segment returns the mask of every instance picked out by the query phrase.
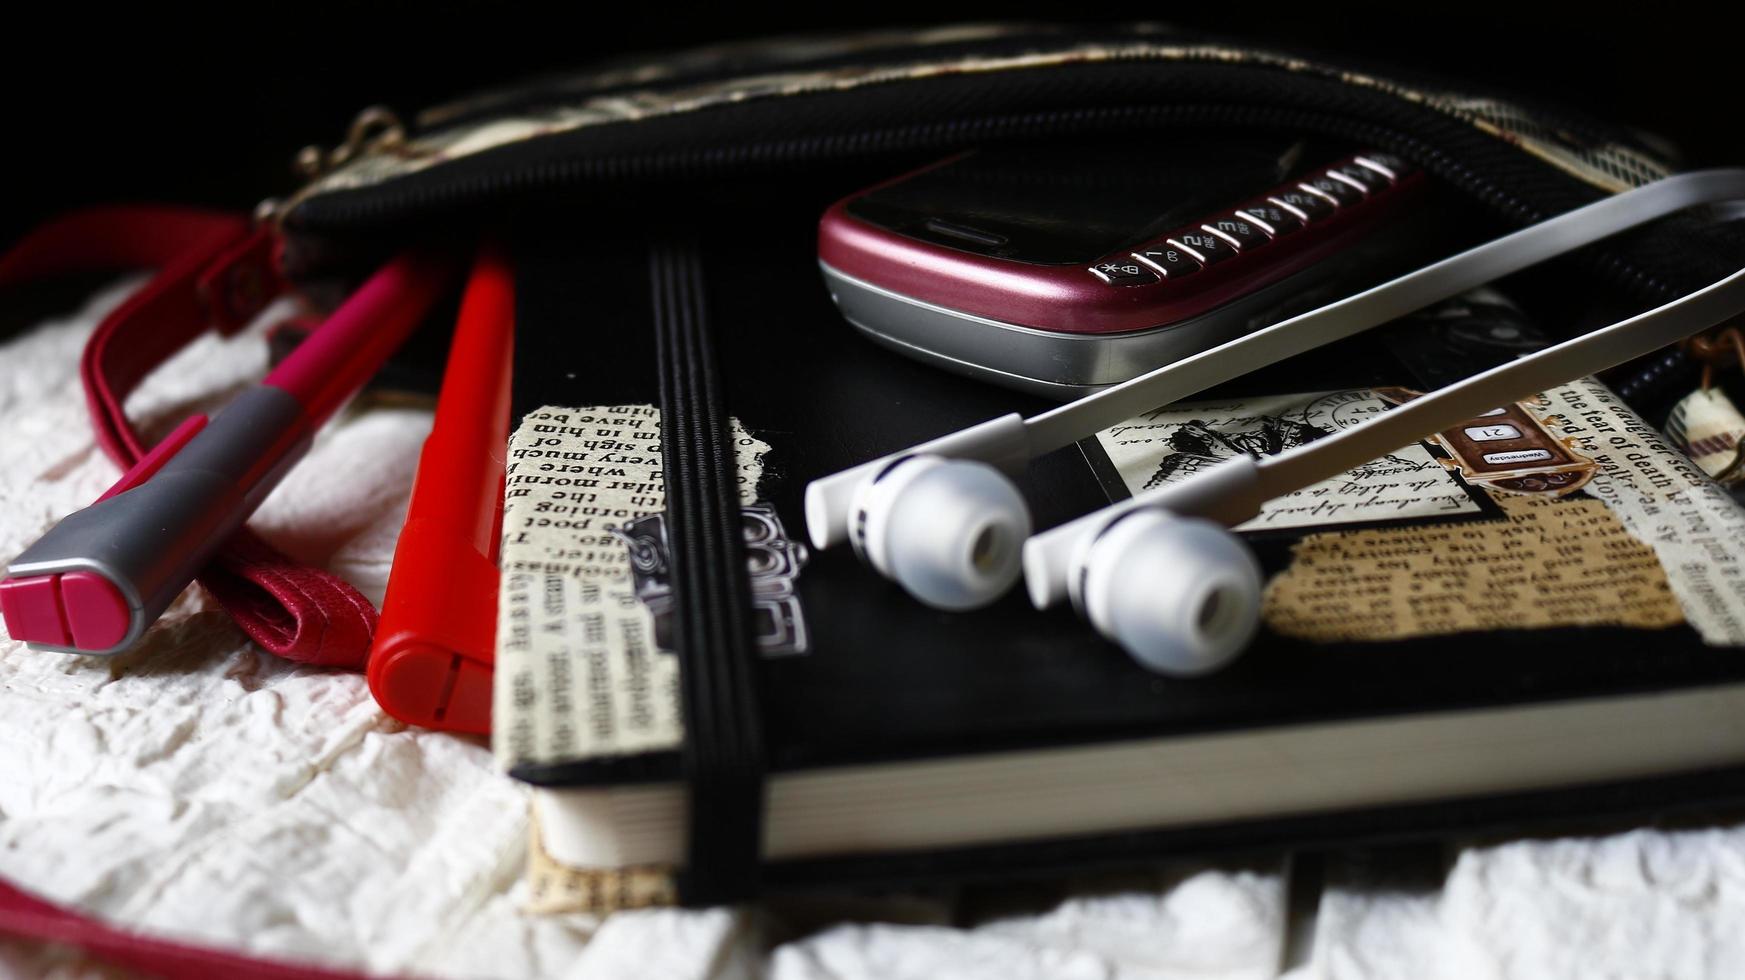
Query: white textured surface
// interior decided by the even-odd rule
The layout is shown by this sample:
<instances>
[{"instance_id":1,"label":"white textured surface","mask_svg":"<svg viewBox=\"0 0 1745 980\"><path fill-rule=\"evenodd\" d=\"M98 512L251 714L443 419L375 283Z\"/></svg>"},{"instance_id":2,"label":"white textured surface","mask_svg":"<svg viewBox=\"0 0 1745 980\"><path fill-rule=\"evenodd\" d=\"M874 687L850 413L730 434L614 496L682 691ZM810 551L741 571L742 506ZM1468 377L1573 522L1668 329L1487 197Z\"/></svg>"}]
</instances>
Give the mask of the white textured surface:
<instances>
[{"instance_id":1,"label":"white textured surface","mask_svg":"<svg viewBox=\"0 0 1745 980\"><path fill-rule=\"evenodd\" d=\"M1393 871L1332 865L1320 904L1311 963L1293 975L1291 980L1411 977L1432 980L1563 978L1606 980L1635 978L1733 978L1745 976L1745 827L1629 831L1603 837L1516 841L1455 851L1446 870L1437 867L1404 882Z\"/></svg>"},{"instance_id":2,"label":"white textured surface","mask_svg":"<svg viewBox=\"0 0 1745 980\"><path fill-rule=\"evenodd\" d=\"M930 898L795 904L754 911L631 912L608 919L522 916L517 891L525 839L525 791L496 772L483 741L406 729L376 710L359 675L289 666L253 649L196 590L188 592L138 651L110 661L37 654L0 637L0 875L25 889L136 929L186 940L376 972L461 977L730 977L766 972L784 980L879 978L1259 978L1279 974L1287 942L1286 885L1279 860L1082 883L1067 896L1007 897L1010 908L986 910L989 890ZM1745 977L1745 829L1725 828L1513 843L1470 849L1405 885L1330 861L1326 888L1291 978ZM118 285L81 312L0 344L0 556L12 556L57 518L94 498L116 475L91 440L75 371L79 351L97 316L127 291ZM289 554L336 569L378 602L427 414L403 409L353 409L321 436L311 458L266 505L254 525ZM264 370L264 346L256 330L228 341L206 337L151 381L131 409L154 432L216 403ZM64 952L0 940L0 976L112 976Z\"/></svg>"},{"instance_id":3,"label":"white textured surface","mask_svg":"<svg viewBox=\"0 0 1745 980\"><path fill-rule=\"evenodd\" d=\"M483 741L408 729L377 710L360 674L293 666L254 649L196 588L184 594L139 650L111 660L34 653L9 639L0 641L0 875L32 892L140 930L255 952L365 969L439 975L550 975L575 961L593 927L592 920L523 920L513 911L525 846L525 792L496 771ZM424 411L373 408L352 411L321 435L310 457L264 505L254 526L293 556L332 567L379 603L412 469L430 419ZM127 293L117 286L72 320L50 323L0 346L0 556L16 554L59 516L87 503L117 475L90 435L76 372L79 351L98 314ZM264 371L265 346L257 330L229 340L206 336L151 379L129 407L153 431L216 403ZM29 960L0 959L22 976L37 972Z\"/></svg>"},{"instance_id":4,"label":"white textured surface","mask_svg":"<svg viewBox=\"0 0 1745 980\"><path fill-rule=\"evenodd\" d=\"M1115 887L1088 887L1044 912L998 917L967 928L932 925L841 924L774 950L771 973L776 980L814 980L955 977L977 980L1043 980L1141 978L1184 980L1188 978L1267 978L1276 975L1284 932L1284 877L1275 869L1197 869L1121 882Z\"/></svg>"}]
</instances>

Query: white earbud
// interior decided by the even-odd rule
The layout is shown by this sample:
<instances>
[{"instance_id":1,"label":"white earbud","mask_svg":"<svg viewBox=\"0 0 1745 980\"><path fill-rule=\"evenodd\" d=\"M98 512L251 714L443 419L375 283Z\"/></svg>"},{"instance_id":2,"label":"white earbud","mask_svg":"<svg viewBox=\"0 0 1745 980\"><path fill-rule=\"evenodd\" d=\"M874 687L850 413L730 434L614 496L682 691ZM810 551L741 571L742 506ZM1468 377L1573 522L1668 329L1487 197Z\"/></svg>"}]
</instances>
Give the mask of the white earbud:
<instances>
[{"instance_id":1,"label":"white earbud","mask_svg":"<svg viewBox=\"0 0 1745 980\"><path fill-rule=\"evenodd\" d=\"M1147 509L1120 515L1097 536L1083 543L1070 576L1075 604L1102 636L1117 643L1146 668L1169 675L1195 676L1216 670L1240 655L1259 627L1261 575L1254 557L1236 537L1212 521L1177 516L1163 510Z\"/></svg>"},{"instance_id":2,"label":"white earbud","mask_svg":"<svg viewBox=\"0 0 1745 980\"><path fill-rule=\"evenodd\" d=\"M1628 361L1745 314L1744 268L1704 288L1634 316L1485 370L1332 434L1264 458L1236 456L1180 482L1157 487L1041 533L1024 543L1025 576L1033 604L1042 609L1069 598L1103 635L1118 642L1143 663L1165 672L1186 673L1214 669L1241 651L1258 624L1259 580L1253 557L1227 534L1207 528L1195 532L1178 514L1205 516L1231 527L1257 515L1263 502L1318 484L1395 449L1534 394ZM1745 171L1711 171L1675 183L1673 178L1650 187L1710 200L1745 199Z\"/></svg>"},{"instance_id":3,"label":"white earbud","mask_svg":"<svg viewBox=\"0 0 1745 980\"><path fill-rule=\"evenodd\" d=\"M852 498L850 537L856 549L871 566L925 604L944 610L966 610L986 605L1005 593L1019 576L1021 547L1032 529L1025 501L1008 479L988 463L921 455L901 458L858 486Z\"/></svg>"}]
</instances>

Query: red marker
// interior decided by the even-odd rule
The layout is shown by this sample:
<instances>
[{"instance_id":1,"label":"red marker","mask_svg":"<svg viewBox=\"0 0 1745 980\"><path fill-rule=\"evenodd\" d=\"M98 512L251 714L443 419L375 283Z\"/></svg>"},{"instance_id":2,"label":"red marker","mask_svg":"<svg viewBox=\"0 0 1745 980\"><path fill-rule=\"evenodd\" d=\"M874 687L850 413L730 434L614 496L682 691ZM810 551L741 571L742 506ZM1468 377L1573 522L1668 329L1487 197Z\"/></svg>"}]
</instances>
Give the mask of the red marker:
<instances>
[{"instance_id":1,"label":"red marker","mask_svg":"<svg viewBox=\"0 0 1745 980\"><path fill-rule=\"evenodd\" d=\"M95 503L68 516L9 564L0 589L0 608L10 635L40 649L109 656L130 648L305 454L317 430L380 366L420 322L448 282L449 260L436 254L410 253L397 257L375 273L288 358L209 421L203 415L190 418L132 468Z\"/></svg>"},{"instance_id":2,"label":"red marker","mask_svg":"<svg viewBox=\"0 0 1745 980\"><path fill-rule=\"evenodd\" d=\"M509 425L514 309L512 270L498 249L487 245L478 256L464 295L432 429L422 451L406 520L397 545L381 616L369 659L367 679L379 704L397 719L427 727L478 733L489 732L498 586L498 559Z\"/></svg>"}]
</instances>

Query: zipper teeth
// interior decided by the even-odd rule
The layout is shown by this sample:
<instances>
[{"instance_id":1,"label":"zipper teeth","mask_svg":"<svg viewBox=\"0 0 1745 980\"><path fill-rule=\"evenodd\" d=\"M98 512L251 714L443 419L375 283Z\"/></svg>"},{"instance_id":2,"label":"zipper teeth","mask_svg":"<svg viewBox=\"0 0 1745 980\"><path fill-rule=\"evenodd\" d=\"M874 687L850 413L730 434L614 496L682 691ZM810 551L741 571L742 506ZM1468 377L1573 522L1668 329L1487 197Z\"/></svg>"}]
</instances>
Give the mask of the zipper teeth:
<instances>
[{"instance_id":1,"label":"zipper teeth","mask_svg":"<svg viewBox=\"0 0 1745 980\"><path fill-rule=\"evenodd\" d=\"M1230 61L1221 51L1259 58L1254 67L1276 68L1293 63L1293 69L1321 78L1341 77L1341 71L1308 55L1297 55L1281 49L1248 47L1230 39L1178 36L1168 42L1166 46L1198 49L1184 55L1122 50L1133 44L1158 43L1158 38L1142 39L1127 35L1101 40L1120 52L1103 63L1125 63L1222 64ZM434 128L470 125L495 116L536 112L573 103L578 98L593 98L621 94L623 85L592 92L565 89L560 82L552 87L534 88L522 95L447 116L434 124ZM1629 134L1591 119L1571 115L1563 108L1525 99L1518 93L1480 91L1469 93L1480 100L1513 106L1547 129L1573 134L1587 140L1629 142ZM1447 83L1437 80L1384 80L1377 90L1393 94L1434 92ZM1053 34L1044 39L1020 35L1003 39L1020 45L1007 56L1037 40L1059 41ZM1371 72L1369 66L1353 66L1357 74L1379 78L1389 73L1379 68ZM719 79L704 78L674 79L680 85L708 84ZM1080 43L1095 44L1100 39L1086 37ZM803 65L782 70L807 71Z\"/></svg>"},{"instance_id":2,"label":"zipper teeth","mask_svg":"<svg viewBox=\"0 0 1745 980\"><path fill-rule=\"evenodd\" d=\"M1058 132L1063 128L1098 129L1149 124L1186 122L1267 125L1292 124L1315 118L1322 130L1402 153L1505 216L1518 221L1540 221L1545 215L1428 143L1378 124L1359 123L1338 117L1318 117L1293 109L1193 105L1109 107L1051 111L921 124L849 134L828 134L729 146L673 150L625 157L581 158L548 162L527 168L452 180L439 186L409 188L395 198L379 197L364 201L307 201L301 207L306 222L311 211L317 214L316 224L374 220L419 208L451 204L489 195L521 193L584 180L627 181L656 176L685 176L732 168L795 163L819 158L926 147L947 142L1020 138Z\"/></svg>"},{"instance_id":3,"label":"zipper teeth","mask_svg":"<svg viewBox=\"0 0 1745 980\"><path fill-rule=\"evenodd\" d=\"M790 165L871 153L922 149L991 140L1181 124L1304 128L1404 155L1512 224L1525 225L1543 220L1550 215L1459 160L1434 143L1390 125L1289 107L1202 104L1158 106L1112 106L1041 111L924 123L859 132L805 136L732 145L678 149L624 156L576 157L404 188L400 193L346 201L341 190L339 200L307 200L297 207L298 223L307 228L355 223L377 223L426 209L469 204L496 197L512 197L583 182L630 182L655 177L697 177L731 169ZM1608 250L1593 261L1595 272L1639 298L1663 298L1676 292L1669 284Z\"/></svg>"}]
</instances>

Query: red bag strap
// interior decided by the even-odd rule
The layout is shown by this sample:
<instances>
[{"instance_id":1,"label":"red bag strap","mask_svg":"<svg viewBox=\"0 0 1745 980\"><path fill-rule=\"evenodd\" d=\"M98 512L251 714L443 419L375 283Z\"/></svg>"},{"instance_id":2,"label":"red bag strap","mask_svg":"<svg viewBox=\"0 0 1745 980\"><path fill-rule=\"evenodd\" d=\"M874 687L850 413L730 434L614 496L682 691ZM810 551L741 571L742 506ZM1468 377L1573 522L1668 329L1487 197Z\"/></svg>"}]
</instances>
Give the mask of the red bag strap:
<instances>
[{"instance_id":1,"label":"red bag strap","mask_svg":"<svg viewBox=\"0 0 1745 980\"><path fill-rule=\"evenodd\" d=\"M87 342L81 362L81 378L98 444L125 471L149 450L126 418L124 400L153 369L209 328L228 334L244 325L287 288L276 267L276 238L271 229L234 214L157 206L118 206L75 211L36 229L0 258L0 287L82 270L156 267L155 277L103 320ZM298 662L362 669L376 622L376 610L357 590L329 572L302 565L273 548L244 528L197 578L252 640L274 654Z\"/></svg>"},{"instance_id":2,"label":"red bag strap","mask_svg":"<svg viewBox=\"0 0 1745 980\"><path fill-rule=\"evenodd\" d=\"M8 934L26 939L71 945L104 962L170 980L222 977L261 980L358 980L358 974L253 957L211 948L172 942L117 928L30 895L0 880L0 935Z\"/></svg>"}]
</instances>

